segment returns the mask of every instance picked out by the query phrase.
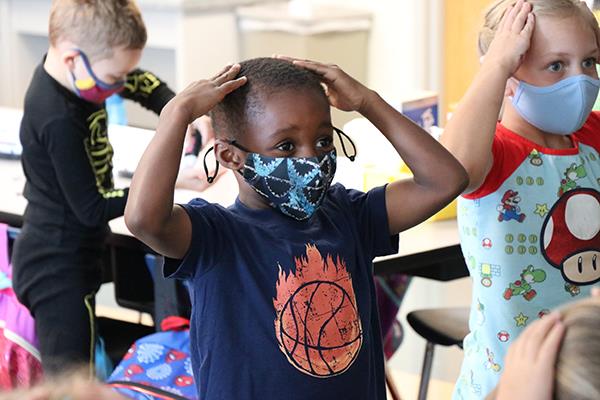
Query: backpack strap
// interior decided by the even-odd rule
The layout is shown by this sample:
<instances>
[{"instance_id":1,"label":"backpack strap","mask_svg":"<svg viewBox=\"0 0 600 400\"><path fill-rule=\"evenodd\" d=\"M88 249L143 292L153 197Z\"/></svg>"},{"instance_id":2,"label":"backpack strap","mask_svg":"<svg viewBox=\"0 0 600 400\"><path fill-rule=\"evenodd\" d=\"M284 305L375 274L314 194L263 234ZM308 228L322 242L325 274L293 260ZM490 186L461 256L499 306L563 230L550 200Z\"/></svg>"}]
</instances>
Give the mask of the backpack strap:
<instances>
[{"instance_id":1,"label":"backpack strap","mask_svg":"<svg viewBox=\"0 0 600 400\"><path fill-rule=\"evenodd\" d=\"M190 320L182 317L176 316L171 316L164 318L161 322L161 331L180 331L184 330L189 329L190 325Z\"/></svg>"},{"instance_id":2,"label":"backpack strap","mask_svg":"<svg viewBox=\"0 0 600 400\"><path fill-rule=\"evenodd\" d=\"M189 400L182 396L148 385L141 383L130 381L112 381L107 384L116 389L125 389L152 396L158 399L163 400Z\"/></svg>"}]
</instances>

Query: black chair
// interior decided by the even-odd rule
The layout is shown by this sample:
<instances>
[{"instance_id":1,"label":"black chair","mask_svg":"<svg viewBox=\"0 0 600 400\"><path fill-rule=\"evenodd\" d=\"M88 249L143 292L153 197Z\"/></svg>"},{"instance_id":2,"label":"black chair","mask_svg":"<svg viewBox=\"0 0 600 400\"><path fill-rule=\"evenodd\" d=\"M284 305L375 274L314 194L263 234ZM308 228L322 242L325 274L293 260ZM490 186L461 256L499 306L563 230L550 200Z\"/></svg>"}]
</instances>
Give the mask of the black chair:
<instances>
[{"instance_id":1,"label":"black chair","mask_svg":"<svg viewBox=\"0 0 600 400\"><path fill-rule=\"evenodd\" d=\"M469 308L440 308L438 309L426 309L413 311L407 314L407 321L416 332L427 341L426 346L419 389L418 400L426 400L432 365L434 350L435 345L451 346L456 345L462 348L462 344L465 337L469 331L468 326L469 312Z\"/></svg>"}]
</instances>

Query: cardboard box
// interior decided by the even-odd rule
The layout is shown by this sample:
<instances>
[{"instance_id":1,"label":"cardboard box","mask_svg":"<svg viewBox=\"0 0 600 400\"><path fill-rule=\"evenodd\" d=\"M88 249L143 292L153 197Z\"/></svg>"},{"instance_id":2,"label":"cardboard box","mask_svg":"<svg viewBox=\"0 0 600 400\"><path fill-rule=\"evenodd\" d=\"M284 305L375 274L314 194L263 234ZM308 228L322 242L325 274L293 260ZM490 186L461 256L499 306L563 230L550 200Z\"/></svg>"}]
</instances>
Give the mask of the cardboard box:
<instances>
[{"instance_id":1,"label":"cardboard box","mask_svg":"<svg viewBox=\"0 0 600 400\"><path fill-rule=\"evenodd\" d=\"M434 92L423 92L419 94L404 100L400 103L400 111L407 117L427 131L431 133L431 128L434 126L439 126L439 104L438 95Z\"/></svg>"}]
</instances>

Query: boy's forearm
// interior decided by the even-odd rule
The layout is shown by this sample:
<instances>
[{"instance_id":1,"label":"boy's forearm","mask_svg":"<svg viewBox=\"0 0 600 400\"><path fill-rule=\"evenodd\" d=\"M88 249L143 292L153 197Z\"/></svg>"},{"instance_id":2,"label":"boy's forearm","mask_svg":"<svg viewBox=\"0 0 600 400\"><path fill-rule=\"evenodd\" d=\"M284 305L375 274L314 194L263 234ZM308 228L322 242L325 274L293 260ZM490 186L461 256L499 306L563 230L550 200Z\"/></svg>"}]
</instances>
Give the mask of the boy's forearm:
<instances>
[{"instance_id":1,"label":"boy's forearm","mask_svg":"<svg viewBox=\"0 0 600 400\"><path fill-rule=\"evenodd\" d=\"M184 139L184 135L188 123L176 107L166 106L160 118L156 133L146 150L136 169L129 192L129 197L125 212L126 223L132 232L137 230L158 233L164 227L173 210L175 183L177 178Z\"/></svg>"},{"instance_id":2,"label":"boy's forearm","mask_svg":"<svg viewBox=\"0 0 600 400\"><path fill-rule=\"evenodd\" d=\"M169 88L167 84L151 72L137 69L128 74L125 89L121 94L124 98L137 102L145 108L152 111L158 115L162 109L176 94Z\"/></svg>"},{"instance_id":3,"label":"boy's forearm","mask_svg":"<svg viewBox=\"0 0 600 400\"><path fill-rule=\"evenodd\" d=\"M412 171L416 182L421 185L434 187L439 190L448 186L448 190L455 191L457 186L464 186L465 176L464 170L453 156L447 151L430 135L419 126L408 119L388 104L376 92L369 92L369 100L365 102L365 106L360 110L361 114L371 121L386 137L394 147L402 159Z\"/></svg>"}]
</instances>

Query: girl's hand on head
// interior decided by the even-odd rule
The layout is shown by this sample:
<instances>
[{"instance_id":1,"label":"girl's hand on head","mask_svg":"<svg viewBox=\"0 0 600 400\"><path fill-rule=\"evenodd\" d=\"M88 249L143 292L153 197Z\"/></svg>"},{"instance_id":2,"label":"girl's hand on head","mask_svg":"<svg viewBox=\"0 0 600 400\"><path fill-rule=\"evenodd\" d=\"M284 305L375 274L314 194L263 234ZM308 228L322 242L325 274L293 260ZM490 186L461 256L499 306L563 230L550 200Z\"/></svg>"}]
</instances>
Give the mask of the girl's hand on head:
<instances>
[{"instance_id":1,"label":"girl's hand on head","mask_svg":"<svg viewBox=\"0 0 600 400\"><path fill-rule=\"evenodd\" d=\"M484 58L483 65L500 66L508 76L512 75L520 66L524 56L530 46L532 34L534 30L535 20L531 5L524 0L518 0L515 5L507 9L500 23L497 31Z\"/></svg>"},{"instance_id":2,"label":"girl's hand on head","mask_svg":"<svg viewBox=\"0 0 600 400\"><path fill-rule=\"evenodd\" d=\"M188 124L207 113L228 94L245 84L247 80L245 76L236 78L241 67L238 63L233 65L228 65L211 79L196 81L192 83L185 89L174 97L165 107L168 112L177 111Z\"/></svg>"},{"instance_id":3,"label":"girl's hand on head","mask_svg":"<svg viewBox=\"0 0 600 400\"><path fill-rule=\"evenodd\" d=\"M333 64L326 64L314 61L299 59L285 56L277 55L276 58L287 60L298 66L314 72L320 76L322 82L325 86L326 94L331 105L343 111L361 111L365 106L368 101L368 94L372 91L346 73L338 66Z\"/></svg>"},{"instance_id":4,"label":"girl's hand on head","mask_svg":"<svg viewBox=\"0 0 600 400\"><path fill-rule=\"evenodd\" d=\"M517 392L520 398L531 400L552 400L554 388L554 367L565 329L558 313L552 313L532 323L510 347L505 360L504 371L497 388L496 400L511 400L515 398Z\"/></svg>"}]
</instances>

